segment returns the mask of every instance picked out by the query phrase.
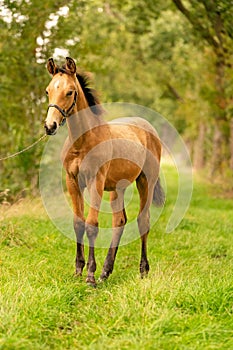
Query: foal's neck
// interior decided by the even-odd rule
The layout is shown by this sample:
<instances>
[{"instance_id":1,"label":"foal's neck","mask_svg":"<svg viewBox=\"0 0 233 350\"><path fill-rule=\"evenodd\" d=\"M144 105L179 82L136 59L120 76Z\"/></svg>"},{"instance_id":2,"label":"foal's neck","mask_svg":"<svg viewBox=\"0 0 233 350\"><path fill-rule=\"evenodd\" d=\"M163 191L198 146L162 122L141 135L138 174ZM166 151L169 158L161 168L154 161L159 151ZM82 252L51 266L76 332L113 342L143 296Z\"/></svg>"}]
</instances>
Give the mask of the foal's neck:
<instances>
[{"instance_id":1,"label":"foal's neck","mask_svg":"<svg viewBox=\"0 0 233 350\"><path fill-rule=\"evenodd\" d=\"M70 142L73 144L79 142L77 143L82 143L85 137L87 132L89 132L88 135L91 135L94 131L93 129L101 125L106 125L106 122L99 115L97 116L93 111L91 107L89 107L85 97L82 90L78 95L79 95L77 102L76 107L74 111L75 113L67 119L67 124Z\"/></svg>"},{"instance_id":2,"label":"foal's neck","mask_svg":"<svg viewBox=\"0 0 233 350\"><path fill-rule=\"evenodd\" d=\"M101 117L97 116L92 112L90 108L86 108L88 109L81 110L71 116L67 119L67 123L69 138L72 143L76 142L79 139L83 138L88 131L89 131L89 135L91 135L93 131L93 129L101 125L105 125L107 123L103 121Z\"/></svg>"},{"instance_id":3,"label":"foal's neck","mask_svg":"<svg viewBox=\"0 0 233 350\"><path fill-rule=\"evenodd\" d=\"M78 96L75 108L74 109L74 114L67 119L67 123L69 135L70 142L78 147L79 147L82 142L84 142L85 138L90 136L94 133L93 129L101 125L106 125L106 123L101 116L94 114L92 107L89 106L87 100L78 80L77 78L76 83L78 92Z\"/></svg>"}]
</instances>

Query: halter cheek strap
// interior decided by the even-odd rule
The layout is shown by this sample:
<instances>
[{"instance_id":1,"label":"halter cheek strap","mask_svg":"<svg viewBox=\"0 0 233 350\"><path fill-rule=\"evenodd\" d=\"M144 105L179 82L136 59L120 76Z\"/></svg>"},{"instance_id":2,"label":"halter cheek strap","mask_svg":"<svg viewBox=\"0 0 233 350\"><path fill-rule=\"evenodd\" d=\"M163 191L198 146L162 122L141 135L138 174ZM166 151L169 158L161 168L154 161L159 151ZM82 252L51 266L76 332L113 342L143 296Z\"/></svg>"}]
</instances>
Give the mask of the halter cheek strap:
<instances>
[{"instance_id":1,"label":"halter cheek strap","mask_svg":"<svg viewBox=\"0 0 233 350\"><path fill-rule=\"evenodd\" d=\"M55 108L62 114L63 118L59 125L60 126L64 125L66 120L70 115L70 113L73 109L76 104L77 98L77 91L75 91L74 98L74 100L72 104L68 109L67 111L66 111L59 106L55 104L50 104L49 103L48 108L47 112L48 111L50 107L54 107Z\"/></svg>"}]
</instances>

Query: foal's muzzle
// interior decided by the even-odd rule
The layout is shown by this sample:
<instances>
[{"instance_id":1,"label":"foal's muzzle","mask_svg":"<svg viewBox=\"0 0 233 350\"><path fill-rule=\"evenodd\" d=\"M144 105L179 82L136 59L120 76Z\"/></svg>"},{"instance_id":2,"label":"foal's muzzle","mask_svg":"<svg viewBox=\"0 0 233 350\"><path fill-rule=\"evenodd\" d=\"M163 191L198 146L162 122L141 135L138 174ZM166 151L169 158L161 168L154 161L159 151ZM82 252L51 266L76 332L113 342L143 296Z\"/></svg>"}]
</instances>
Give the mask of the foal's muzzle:
<instances>
[{"instance_id":1,"label":"foal's muzzle","mask_svg":"<svg viewBox=\"0 0 233 350\"><path fill-rule=\"evenodd\" d=\"M45 123L44 127L47 135L55 135L58 128L57 124L54 120L53 126L52 124L52 127L49 128Z\"/></svg>"}]
</instances>

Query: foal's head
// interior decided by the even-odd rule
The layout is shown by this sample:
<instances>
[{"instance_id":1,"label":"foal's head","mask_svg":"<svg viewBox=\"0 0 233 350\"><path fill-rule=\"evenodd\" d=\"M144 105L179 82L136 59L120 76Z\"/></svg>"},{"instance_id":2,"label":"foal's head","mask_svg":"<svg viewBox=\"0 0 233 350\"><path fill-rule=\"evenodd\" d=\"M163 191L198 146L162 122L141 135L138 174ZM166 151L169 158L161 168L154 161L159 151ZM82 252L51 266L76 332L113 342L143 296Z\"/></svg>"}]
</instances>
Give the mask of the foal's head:
<instances>
[{"instance_id":1,"label":"foal's head","mask_svg":"<svg viewBox=\"0 0 233 350\"><path fill-rule=\"evenodd\" d=\"M53 77L46 90L46 92L49 98L49 105L47 115L45 122L45 130L48 135L54 135L59 127L66 120L64 119L68 117L76 111L76 101L78 96L79 90L79 84L76 75L76 64L72 58L67 57L65 65L60 69L54 62L52 58L48 59L47 68L49 72Z\"/></svg>"},{"instance_id":2,"label":"foal's head","mask_svg":"<svg viewBox=\"0 0 233 350\"><path fill-rule=\"evenodd\" d=\"M104 111L99 101L96 91L89 86L90 81L88 75L85 73L76 73L76 64L72 58L67 57L66 62L62 67L58 67L51 57L48 61L47 66L48 71L52 75L52 79L46 90L49 98L49 103L47 115L45 122L45 127L47 135L55 135L58 128L64 123L65 119L78 111L90 107L93 114L97 116L101 115Z\"/></svg>"}]
</instances>

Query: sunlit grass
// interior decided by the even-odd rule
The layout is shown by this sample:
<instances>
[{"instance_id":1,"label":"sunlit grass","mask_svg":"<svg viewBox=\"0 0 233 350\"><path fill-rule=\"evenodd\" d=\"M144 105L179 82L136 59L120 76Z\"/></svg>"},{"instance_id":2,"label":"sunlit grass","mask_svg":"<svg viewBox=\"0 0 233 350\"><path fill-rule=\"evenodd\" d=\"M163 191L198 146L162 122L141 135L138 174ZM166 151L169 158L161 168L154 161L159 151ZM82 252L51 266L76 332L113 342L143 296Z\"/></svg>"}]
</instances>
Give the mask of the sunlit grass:
<instances>
[{"instance_id":1,"label":"sunlit grass","mask_svg":"<svg viewBox=\"0 0 233 350\"><path fill-rule=\"evenodd\" d=\"M172 196L175 197L176 190L172 183L172 172L168 184L169 199L159 221L153 226L149 238L148 252L151 269L148 278L141 280L139 276L140 240L135 241L128 245L120 247L117 257L114 272L106 283L98 284L96 290L85 285L85 272L82 280L73 277L75 252L75 243L59 233L47 217L39 201L24 201L18 205L2 211L0 238L0 349L151 349L233 349L233 231L232 200L212 197L207 186L198 180L195 184L192 201L188 212L176 231L171 234L164 233L167 220L172 209ZM98 278L107 250L99 248L96 252ZM138 203L132 204L129 210L135 215Z\"/></svg>"}]
</instances>

